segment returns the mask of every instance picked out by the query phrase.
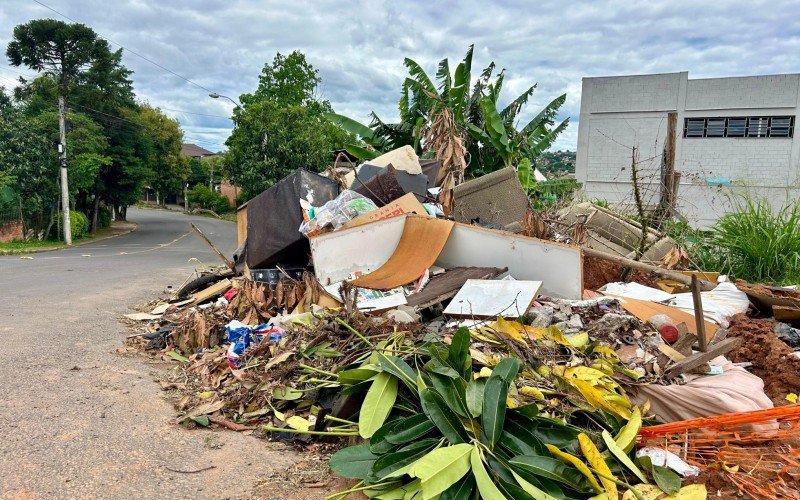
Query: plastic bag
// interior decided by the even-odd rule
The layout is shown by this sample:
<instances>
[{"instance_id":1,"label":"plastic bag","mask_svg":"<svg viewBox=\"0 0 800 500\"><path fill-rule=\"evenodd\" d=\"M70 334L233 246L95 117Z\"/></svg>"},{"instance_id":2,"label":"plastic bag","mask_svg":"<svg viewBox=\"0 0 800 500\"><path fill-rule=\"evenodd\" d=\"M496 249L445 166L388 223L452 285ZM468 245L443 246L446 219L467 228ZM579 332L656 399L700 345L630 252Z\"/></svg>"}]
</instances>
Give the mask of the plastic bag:
<instances>
[{"instance_id":1,"label":"plastic bag","mask_svg":"<svg viewBox=\"0 0 800 500\"><path fill-rule=\"evenodd\" d=\"M301 224L299 231L306 236L312 236L319 233L330 226L335 230L340 228L344 224L360 215L378 208L373 201L360 194L350 190L345 190L335 199L327 202L321 207L313 208L307 211L309 219Z\"/></svg>"}]
</instances>

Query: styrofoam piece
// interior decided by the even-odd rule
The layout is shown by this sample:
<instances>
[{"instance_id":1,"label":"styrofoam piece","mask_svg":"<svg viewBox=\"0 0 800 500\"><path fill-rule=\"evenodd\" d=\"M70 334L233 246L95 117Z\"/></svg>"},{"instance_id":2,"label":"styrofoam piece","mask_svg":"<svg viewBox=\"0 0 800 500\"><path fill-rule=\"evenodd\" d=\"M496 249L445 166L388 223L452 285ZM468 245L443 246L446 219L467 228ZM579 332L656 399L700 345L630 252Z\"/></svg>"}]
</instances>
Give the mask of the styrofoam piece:
<instances>
[{"instance_id":1,"label":"styrofoam piece","mask_svg":"<svg viewBox=\"0 0 800 500\"><path fill-rule=\"evenodd\" d=\"M311 238L310 242L316 276L323 285L342 281L348 279L350 275L357 272L366 273L372 272L388 261L399 243L405 223L405 217L399 216L347 229L343 229Z\"/></svg>"},{"instance_id":2,"label":"styrofoam piece","mask_svg":"<svg viewBox=\"0 0 800 500\"><path fill-rule=\"evenodd\" d=\"M422 171L419 159L413 147L406 145L386 153L374 159L368 161L368 163L381 167L385 167L390 164L396 169L405 171L412 175L421 174Z\"/></svg>"},{"instance_id":3,"label":"styrofoam piece","mask_svg":"<svg viewBox=\"0 0 800 500\"><path fill-rule=\"evenodd\" d=\"M583 281L583 255L580 248L518 235L511 233L457 223L435 264L446 269L457 267L507 267L509 273L519 280L543 281L542 293L555 297L574 299L582 299ZM375 270L388 261L399 243L407 217L418 217L413 215L395 217L353 228L341 230L310 238L315 274L323 285L347 279L354 272L368 273Z\"/></svg>"},{"instance_id":4,"label":"styrofoam piece","mask_svg":"<svg viewBox=\"0 0 800 500\"><path fill-rule=\"evenodd\" d=\"M436 264L446 268L467 266L484 267L507 267L509 274L518 280L529 280L542 281L542 294L571 299L581 299L583 288L583 255L580 248L518 235L512 233L463 224L456 224Z\"/></svg>"},{"instance_id":5,"label":"styrofoam piece","mask_svg":"<svg viewBox=\"0 0 800 500\"><path fill-rule=\"evenodd\" d=\"M499 316L522 316L526 313L542 285L542 281L496 280L483 280L469 279L459 291L444 310L444 316L457 317L492 318Z\"/></svg>"}]
</instances>

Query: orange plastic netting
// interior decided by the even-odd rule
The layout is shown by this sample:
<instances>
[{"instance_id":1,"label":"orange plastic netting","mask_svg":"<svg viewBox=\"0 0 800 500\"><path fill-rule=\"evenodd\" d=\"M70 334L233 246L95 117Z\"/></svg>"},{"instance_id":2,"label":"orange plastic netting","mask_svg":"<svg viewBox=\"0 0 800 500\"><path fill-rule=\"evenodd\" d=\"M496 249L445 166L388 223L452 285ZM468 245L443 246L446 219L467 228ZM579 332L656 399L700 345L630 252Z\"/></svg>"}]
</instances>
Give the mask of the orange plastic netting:
<instances>
[{"instance_id":1,"label":"orange plastic netting","mask_svg":"<svg viewBox=\"0 0 800 500\"><path fill-rule=\"evenodd\" d=\"M800 498L800 405L792 405L765 410L728 414L682 421L642 428L639 435L639 445L667 448L687 462L704 470L716 469L724 473L742 493L754 498Z\"/></svg>"}]
</instances>

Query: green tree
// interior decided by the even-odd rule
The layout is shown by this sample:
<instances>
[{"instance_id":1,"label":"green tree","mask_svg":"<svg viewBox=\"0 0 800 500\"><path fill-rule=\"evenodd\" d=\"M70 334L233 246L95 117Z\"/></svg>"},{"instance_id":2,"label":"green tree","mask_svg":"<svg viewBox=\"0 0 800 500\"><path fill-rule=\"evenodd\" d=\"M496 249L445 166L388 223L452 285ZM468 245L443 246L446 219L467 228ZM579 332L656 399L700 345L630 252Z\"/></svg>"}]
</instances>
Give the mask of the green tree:
<instances>
[{"instance_id":1,"label":"green tree","mask_svg":"<svg viewBox=\"0 0 800 500\"><path fill-rule=\"evenodd\" d=\"M241 186L244 195L249 198L259 193L298 168L320 171L330 164L332 150L348 141L348 134L323 117L332 110L330 103L318 96L318 87L321 80L317 72L301 52L296 51L287 56L277 54L272 63L265 65L259 80L259 85L254 93L240 96L242 107L235 109L233 114L234 130L226 142L229 149L224 159L225 173L236 185Z\"/></svg>"},{"instance_id":2,"label":"green tree","mask_svg":"<svg viewBox=\"0 0 800 500\"><path fill-rule=\"evenodd\" d=\"M159 195L160 200L164 200L165 196L181 192L191 170L189 159L180 154L183 138L183 133L177 120L167 117L160 109L146 105L141 105L139 112L139 121L143 126L143 133L151 145L148 149L148 153L144 160L150 172L150 184Z\"/></svg>"},{"instance_id":3,"label":"green tree","mask_svg":"<svg viewBox=\"0 0 800 500\"><path fill-rule=\"evenodd\" d=\"M17 66L24 65L31 69L52 76L57 83L60 115L61 142L65 142L65 109L72 86L96 59L109 51L107 42L99 38L91 28L81 24L70 24L50 19L32 21L15 27L12 40L8 45L6 53L12 65ZM71 238L69 212L69 198L66 164L60 169L62 189L62 209L64 216L64 226L65 242L71 245ZM66 143L62 155L62 161L66 162Z\"/></svg>"}]
</instances>

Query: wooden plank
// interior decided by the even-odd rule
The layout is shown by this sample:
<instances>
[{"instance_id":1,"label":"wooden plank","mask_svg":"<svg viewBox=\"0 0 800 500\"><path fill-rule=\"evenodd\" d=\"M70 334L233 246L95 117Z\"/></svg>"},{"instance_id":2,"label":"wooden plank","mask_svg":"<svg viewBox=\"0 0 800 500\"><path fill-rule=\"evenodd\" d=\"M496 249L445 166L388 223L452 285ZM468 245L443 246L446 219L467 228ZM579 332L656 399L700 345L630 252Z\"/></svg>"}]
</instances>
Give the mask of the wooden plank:
<instances>
[{"instance_id":1,"label":"wooden plank","mask_svg":"<svg viewBox=\"0 0 800 500\"><path fill-rule=\"evenodd\" d=\"M192 294L193 304L198 304L223 293L229 289L232 285L232 281L226 278L196 293Z\"/></svg>"},{"instance_id":2,"label":"wooden plank","mask_svg":"<svg viewBox=\"0 0 800 500\"><path fill-rule=\"evenodd\" d=\"M666 344L661 344L658 348L660 352L667 356L670 359L675 362L683 361L687 356L678 351L670 346Z\"/></svg>"},{"instance_id":3,"label":"wooden plank","mask_svg":"<svg viewBox=\"0 0 800 500\"><path fill-rule=\"evenodd\" d=\"M236 214L237 222L237 246L241 245L245 240L247 236L247 207L245 203L238 209Z\"/></svg>"},{"instance_id":4,"label":"wooden plank","mask_svg":"<svg viewBox=\"0 0 800 500\"><path fill-rule=\"evenodd\" d=\"M727 338L709 347L707 351L694 354L675 364L666 371L665 377L669 379L676 377L684 373L700 366L718 356L723 355L739 347L742 343L741 337L734 337L732 338Z\"/></svg>"},{"instance_id":5,"label":"wooden plank","mask_svg":"<svg viewBox=\"0 0 800 500\"><path fill-rule=\"evenodd\" d=\"M665 314L669 316L675 324L685 323L688 332L697 335L696 321L693 315L677 308L654 302L621 297L617 297L626 311L635 316L642 321L646 322L651 316L658 314ZM710 340L719 328L715 323L706 320L704 324L707 340Z\"/></svg>"},{"instance_id":6,"label":"wooden plank","mask_svg":"<svg viewBox=\"0 0 800 500\"><path fill-rule=\"evenodd\" d=\"M697 335L690 333L685 334L680 336L676 342L671 347L685 356L691 355L692 350L692 346L697 342Z\"/></svg>"}]
</instances>

